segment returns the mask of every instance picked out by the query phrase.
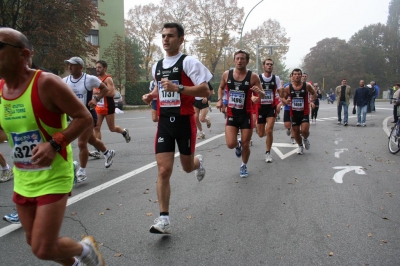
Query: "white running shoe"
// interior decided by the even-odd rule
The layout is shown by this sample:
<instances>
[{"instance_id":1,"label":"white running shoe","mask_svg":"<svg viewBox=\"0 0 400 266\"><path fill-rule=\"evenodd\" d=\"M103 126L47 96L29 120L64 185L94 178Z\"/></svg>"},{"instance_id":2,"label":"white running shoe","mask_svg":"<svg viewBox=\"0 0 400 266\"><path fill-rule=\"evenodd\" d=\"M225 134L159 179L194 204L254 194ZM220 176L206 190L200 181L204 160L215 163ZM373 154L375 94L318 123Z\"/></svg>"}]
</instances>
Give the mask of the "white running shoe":
<instances>
[{"instance_id":1,"label":"white running shoe","mask_svg":"<svg viewBox=\"0 0 400 266\"><path fill-rule=\"evenodd\" d=\"M207 128L210 128L211 127L211 123L210 118L209 116L206 116L206 122Z\"/></svg>"},{"instance_id":2,"label":"white running shoe","mask_svg":"<svg viewBox=\"0 0 400 266\"><path fill-rule=\"evenodd\" d=\"M297 153L297 154L302 155L303 153L304 147L302 146L298 146Z\"/></svg>"},{"instance_id":3,"label":"white running shoe","mask_svg":"<svg viewBox=\"0 0 400 266\"><path fill-rule=\"evenodd\" d=\"M291 138L291 144L296 144L295 138Z\"/></svg>"},{"instance_id":4,"label":"white running shoe","mask_svg":"<svg viewBox=\"0 0 400 266\"><path fill-rule=\"evenodd\" d=\"M86 180L87 178L86 171L81 169L81 168L77 171L76 176L76 182L79 183L80 183Z\"/></svg>"},{"instance_id":5,"label":"white running shoe","mask_svg":"<svg viewBox=\"0 0 400 266\"><path fill-rule=\"evenodd\" d=\"M272 154L271 156L270 152L269 152L265 154L265 162L270 163L272 162Z\"/></svg>"},{"instance_id":6,"label":"white running shoe","mask_svg":"<svg viewBox=\"0 0 400 266\"><path fill-rule=\"evenodd\" d=\"M94 157L96 159L100 159L101 157L101 153L98 151L89 151L89 155L90 157Z\"/></svg>"},{"instance_id":7,"label":"white running shoe","mask_svg":"<svg viewBox=\"0 0 400 266\"><path fill-rule=\"evenodd\" d=\"M98 249L98 246L95 240L92 236L85 236L80 243L89 247L89 253L86 258L82 259L81 261L84 265L89 266L104 266L105 264L103 256L101 254Z\"/></svg>"},{"instance_id":8,"label":"white running shoe","mask_svg":"<svg viewBox=\"0 0 400 266\"><path fill-rule=\"evenodd\" d=\"M290 129L286 129L286 133L288 137L289 136L291 135L291 127Z\"/></svg>"},{"instance_id":9,"label":"white running shoe","mask_svg":"<svg viewBox=\"0 0 400 266\"><path fill-rule=\"evenodd\" d=\"M310 143L308 139L303 139L303 143L306 150L309 150L310 148Z\"/></svg>"},{"instance_id":10,"label":"white running shoe","mask_svg":"<svg viewBox=\"0 0 400 266\"><path fill-rule=\"evenodd\" d=\"M205 175L206 171L203 165L204 161L203 160L203 156L201 155L196 155L196 156L198 159L200 164L199 168L195 170L195 174L197 179L199 182L202 181Z\"/></svg>"},{"instance_id":11,"label":"white running shoe","mask_svg":"<svg viewBox=\"0 0 400 266\"><path fill-rule=\"evenodd\" d=\"M170 224L169 219L162 216L159 217L154 220L154 222L155 224L150 227L150 232L156 234L171 234L171 228Z\"/></svg>"},{"instance_id":12,"label":"white running shoe","mask_svg":"<svg viewBox=\"0 0 400 266\"><path fill-rule=\"evenodd\" d=\"M131 138L129 134L129 130L126 128L124 128L124 133L122 134L124 138L126 141L126 143L129 143L131 140Z\"/></svg>"},{"instance_id":13,"label":"white running shoe","mask_svg":"<svg viewBox=\"0 0 400 266\"><path fill-rule=\"evenodd\" d=\"M112 164L113 162L113 158L115 155L115 151L113 150L108 150L107 154L105 156L104 154L105 160L105 168L109 168Z\"/></svg>"},{"instance_id":14,"label":"white running shoe","mask_svg":"<svg viewBox=\"0 0 400 266\"><path fill-rule=\"evenodd\" d=\"M13 171L9 166L9 168L5 170L1 170L0 178L0 182L5 182L10 180L13 176Z\"/></svg>"},{"instance_id":15,"label":"white running shoe","mask_svg":"<svg viewBox=\"0 0 400 266\"><path fill-rule=\"evenodd\" d=\"M199 137L198 135L197 139L205 139L205 133L201 132L200 131Z\"/></svg>"}]
</instances>

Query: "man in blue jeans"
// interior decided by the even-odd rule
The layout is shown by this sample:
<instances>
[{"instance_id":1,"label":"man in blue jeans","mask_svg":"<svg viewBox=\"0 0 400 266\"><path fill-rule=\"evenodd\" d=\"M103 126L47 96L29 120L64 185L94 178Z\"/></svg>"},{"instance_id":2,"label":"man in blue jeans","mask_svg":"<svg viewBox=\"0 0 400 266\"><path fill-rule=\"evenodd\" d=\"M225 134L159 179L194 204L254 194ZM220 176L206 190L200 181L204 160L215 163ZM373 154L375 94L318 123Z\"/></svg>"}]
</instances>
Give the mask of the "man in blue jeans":
<instances>
[{"instance_id":1,"label":"man in blue jeans","mask_svg":"<svg viewBox=\"0 0 400 266\"><path fill-rule=\"evenodd\" d=\"M359 87L358 89L357 87L354 97L354 101L353 99L354 106L357 106L357 126L361 126L365 127L366 125L366 117L368 104L370 100L371 96L371 95L370 91L368 87L365 87L364 80L360 80Z\"/></svg>"},{"instance_id":2,"label":"man in blue jeans","mask_svg":"<svg viewBox=\"0 0 400 266\"><path fill-rule=\"evenodd\" d=\"M348 107L350 103L351 91L351 87L347 85L347 81L346 79L342 79L341 86L337 86L335 90L335 94L337 102L338 122L340 125L342 120L341 116L342 106L344 111L344 115L343 120L344 126L348 126Z\"/></svg>"}]
</instances>

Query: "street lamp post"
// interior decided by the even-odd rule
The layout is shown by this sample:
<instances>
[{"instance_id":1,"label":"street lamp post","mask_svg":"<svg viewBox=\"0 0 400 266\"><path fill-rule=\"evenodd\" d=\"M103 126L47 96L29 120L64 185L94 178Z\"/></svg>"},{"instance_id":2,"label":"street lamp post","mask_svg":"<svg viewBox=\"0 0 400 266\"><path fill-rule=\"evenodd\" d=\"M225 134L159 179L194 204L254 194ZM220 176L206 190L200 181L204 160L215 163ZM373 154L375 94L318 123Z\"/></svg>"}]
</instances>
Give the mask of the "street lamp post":
<instances>
[{"instance_id":1,"label":"street lamp post","mask_svg":"<svg viewBox=\"0 0 400 266\"><path fill-rule=\"evenodd\" d=\"M273 48L277 46L273 45L261 45L257 44L256 49L256 71L258 75L259 59L259 48L266 47L270 48L269 49L269 53L272 57L273 53Z\"/></svg>"},{"instance_id":2,"label":"street lamp post","mask_svg":"<svg viewBox=\"0 0 400 266\"><path fill-rule=\"evenodd\" d=\"M264 1L262 0L256 4L250 11L247 15L242 25L240 37L240 49L242 49L242 35L244 26L247 19L249 15L257 5L258 5L262 2Z\"/></svg>"},{"instance_id":3,"label":"street lamp post","mask_svg":"<svg viewBox=\"0 0 400 266\"><path fill-rule=\"evenodd\" d=\"M224 50L224 70L223 71L227 70L226 69L226 50L227 50L231 51L232 49L232 47L225 47L223 48Z\"/></svg>"}]
</instances>

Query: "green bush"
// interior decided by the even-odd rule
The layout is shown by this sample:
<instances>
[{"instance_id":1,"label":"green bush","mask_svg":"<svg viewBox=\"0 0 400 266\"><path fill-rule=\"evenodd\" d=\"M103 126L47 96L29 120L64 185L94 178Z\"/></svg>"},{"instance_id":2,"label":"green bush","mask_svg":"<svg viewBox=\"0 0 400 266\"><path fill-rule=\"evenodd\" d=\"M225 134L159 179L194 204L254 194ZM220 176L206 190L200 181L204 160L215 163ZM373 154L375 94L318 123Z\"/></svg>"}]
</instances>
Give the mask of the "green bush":
<instances>
[{"instance_id":1,"label":"green bush","mask_svg":"<svg viewBox=\"0 0 400 266\"><path fill-rule=\"evenodd\" d=\"M127 105L145 105L145 104L142 100L142 96L147 93L149 92L149 86L150 82L148 81L139 81L135 84L134 84L127 82L125 88L125 101ZM213 93L211 100L212 102L216 102L218 98L218 92L219 82L212 82L211 84L214 89L215 93L214 95Z\"/></svg>"}]
</instances>

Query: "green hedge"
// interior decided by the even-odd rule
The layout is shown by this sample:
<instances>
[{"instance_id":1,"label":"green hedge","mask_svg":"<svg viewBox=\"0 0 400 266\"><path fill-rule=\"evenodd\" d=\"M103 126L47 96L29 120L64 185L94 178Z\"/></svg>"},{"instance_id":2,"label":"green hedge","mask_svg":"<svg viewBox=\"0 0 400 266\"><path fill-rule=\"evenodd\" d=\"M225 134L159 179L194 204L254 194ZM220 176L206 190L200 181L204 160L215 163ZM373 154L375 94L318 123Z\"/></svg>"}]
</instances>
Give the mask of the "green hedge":
<instances>
[{"instance_id":1,"label":"green hedge","mask_svg":"<svg viewBox=\"0 0 400 266\"><path fill-rule=\"evenodd\" d=\"M143 101L142 100L142 96L147 93L149 92L149 86L150 82L148 81L140 81L135 84L127 83L125 89L125 100L126 104L131 105L145 105ZM220 83L213 82L211 84L215 91L215 95L214 93L212 96L211 102L216 102L218 97L217 92L219 84Z\"/></svg>"}]
</instances>

